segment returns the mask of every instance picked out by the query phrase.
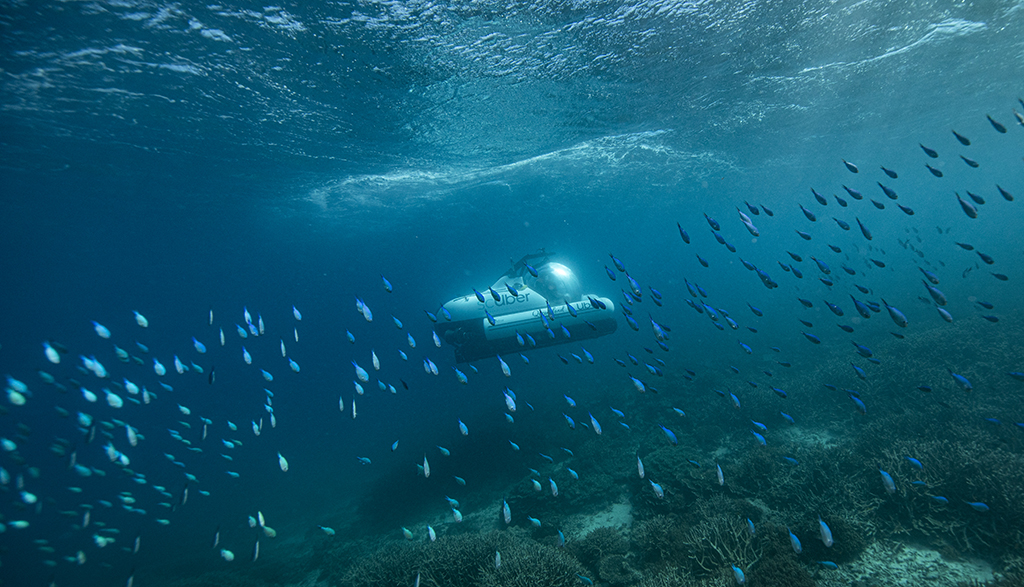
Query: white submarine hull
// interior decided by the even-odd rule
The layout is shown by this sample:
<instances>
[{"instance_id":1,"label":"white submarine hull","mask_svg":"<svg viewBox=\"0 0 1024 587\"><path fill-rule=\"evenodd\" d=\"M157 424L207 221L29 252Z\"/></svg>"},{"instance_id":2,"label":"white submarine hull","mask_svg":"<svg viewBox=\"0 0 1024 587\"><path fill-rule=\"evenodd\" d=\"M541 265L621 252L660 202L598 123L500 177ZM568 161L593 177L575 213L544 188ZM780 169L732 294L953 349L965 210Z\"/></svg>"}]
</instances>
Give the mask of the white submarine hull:
<instances>
[{"instance_id":1,"label":"white submarine hull","mask_svg":"<svg viewBox=\"0 0 1024 587\"><path fill-rule=\"evenodd\" d=\"M452 321L438 326L439 336L455 348L455 360L460 363L473 361L505 353L523 352L534 349L572 343L604 336L615 332L618 326L614 304L610 299L593 295L585 297L580 301L551 305L552 319L548 314L548 302L544 297L528 288L518 289L518 297L507 293L499 294L500 300L495 300L489 294L485 294L485 303L481 303L474 295L460 297L447 302L445 306L452 316ZM604 305L604 309L595 307L588 298L593 298ZM495 320L492 326L485 313L485 309ZM541 315L542 311L550 326L550 332ZM568 308L570 304L577 314L573 317ZM518 335L522 335L526 344L520 345ZM562 326L568 330L570 337L565 336Z\"/></svg>"}]
</instances>

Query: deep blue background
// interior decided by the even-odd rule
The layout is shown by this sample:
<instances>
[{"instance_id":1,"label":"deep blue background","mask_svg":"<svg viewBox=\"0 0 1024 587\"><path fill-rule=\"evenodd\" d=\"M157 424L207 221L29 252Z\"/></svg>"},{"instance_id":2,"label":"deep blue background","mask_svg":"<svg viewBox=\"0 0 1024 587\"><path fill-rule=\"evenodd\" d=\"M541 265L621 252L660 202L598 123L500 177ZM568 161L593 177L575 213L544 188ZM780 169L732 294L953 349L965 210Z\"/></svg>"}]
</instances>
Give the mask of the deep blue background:
<instances>
[{"instance_id":1,"label":"deep blue background","mask_svg":"<svg viewBox=\"0 0 1024 587\"><path fill-rule=\"evenodd\" d=\"M561 429L561 395L567 391L601 409L633 391L612 359L654 344L647 327L589 343L598 365L564 367L552 350L534 352L530 366L507 356L514 377L506 382L494 361L482 361L468 388L456 385L450 348L434 349L424 309L493 282L512 258L545 247L577 272L588 290L622 301L603 269L613 252L639 281L666 294L657 319L674 328L669 367L721 372L729 365L761 370L774 345L789 350L797 368L816 364L793 318L799 297L838 302L853 316L847 295L858 282L904 310L915 329L943 327L934 309L920 303L919 265L940 273L956 318L978 315L974 299L987 299L1005 316L1020 312L1020 202L1004 202L994 185L1024 197L1021 168L1023 130L1012 117L1023 76L1020 8L1008 2L949 7L944 2L767 4L520 4L282 5L283 9L131 2L114 4L4 3L0 10L4 47L0 55L0 371L29 383L35 395L0 421L2 434L12 438L20 421L32 429L19 450L25 465L0 455L12 475L37 466L42 474L25 485L43 500L42 514L20 513L16 492L4 493L3 517L32 520L30 529L2 534L4 574L38 583L50 576L30 539L47 538L56 548L57 576L121 581L131 568L218 565L208 546L219 524L224 545L246 559L252 540L245 517L263 511L283 542L301 540L318 523L337 524L378 480L391 476L409 483L406 499L443 511L446 485L422 488L412 466L427 452L438 478L459 474L478 483L480 506L522 473L528 459L508 460L501 388L507 383L538 410L516 416L523 453L550 449L543 434ZM52 406L128 421L147 437L130 451L119 428L113 442L132 457L132 467L177 494L185 481L160 453L182 458L211 494L169 515L149 487L128 482ZM64 397L38 380L36 369L76 378L97 393L103 384L72 370L78 354L97 356L114 375L149 385L160 397L151 407L87 405L74 388ZM121 365L91 329L91 319L108 326L123 349L140 339L169 367L174 354L218 369L216 386L197 375L167 375L175 392L162 392L149 366ZM147 517L97 509L93 517L123 531L105 552L56 512L132 490ZM374 348L399 395L380 394L370 382L355 421L337 411L338 394L352 401L352 359L368 369ZM685 306L684 276L708 289L713 304L760 332L719 332ZM178 403L215 422L203 455L190 455L163 430L180 429ZM802 282L778 269L788 250L827 259L838 282L832 294L817 282L818 270L805 260ZM105 479L78 479L46 449L55 436L76 444L79 461L111 471ZM718 219L739 256L765 269L782 287L769 291L709 234L704 212ZM734 211L744 200L772 207L775 217L753 217L763 236L753 243ZM254 439L249 422L262 416L263 387L273 389L278 428ZM952 244L967 241L994 256L1007 285L974 268L978 258ZM243 305L267 321L267 338L238 341ZM831 197L845 183L888 205L883 212L862 201L840 209ZM894 326L881 314L856 334L865 345L887 341ZM953 194L969 189L987 198L977 221L964 217ZM59 367L46 364L40 344L52 338L72 349ZM269 385L240 360L242 343L277 378ZM874 184L890 184L917 214L905 217ZM875 240L840 231L832 216L871 226ZM821 334L827 348L848 350L848 336L833 328ZM219 459L219 438L241 438L232 464ZM293 375L277 350L281 337L303 372ZM135 563L121 550L139 532L145 545ZM410 350L389 317L398 316L419 343ZM80 549L91 558L82 570L60 559ZM374 309L372 325L354 312L357 295ZM920 234L923 260L897 243ZM438 363L440 377L423 374L424 355ZM683 246L674 223L687 227L694 244ZM1010 128L1004 136L988 125L988 113ZM134 325L133 309L150 318L148 331ZM813 201L812 186L832 200L825 209ZM192 335L207 343L206 357L191 350ZM814 225L801 216L798 201L819 215ZM276 467L278 450L292 463L287 475ZM858 162L862 173L851 176L839 158ZM926 159L918 142L939 150L939 160ZM972 138L970 148L955 142L951 128ZM439 444L454 449L449 463L432 448ZM843 262L862 272L854 280L838 269ZM925 171L925 162L945 170L941 181ZM887 269L870 268L866 257L885 258ZM979 170L963 165L959 153L983 163ZM900 172L898 181L881 175L881 164ZM745 307L748 302L766 311L757 321ZM224 327L228 345L216 345L216 327ZM458 435L458 418L470 425L471 437ZM802 242L793 229L811 231L815 241ZM830 324L819 303L809 315ZM743 355L737 337L756 349ZM381 273L396 287L384 293Z\"/></svg>"}]
</instances>

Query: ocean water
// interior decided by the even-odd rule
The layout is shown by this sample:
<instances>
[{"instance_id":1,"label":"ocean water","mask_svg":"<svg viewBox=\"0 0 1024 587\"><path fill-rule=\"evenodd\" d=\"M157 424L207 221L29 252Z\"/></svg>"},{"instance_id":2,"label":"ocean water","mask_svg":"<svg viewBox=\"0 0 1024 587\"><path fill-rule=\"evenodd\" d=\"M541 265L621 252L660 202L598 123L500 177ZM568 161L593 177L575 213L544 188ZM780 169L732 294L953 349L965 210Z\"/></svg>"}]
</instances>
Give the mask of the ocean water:
<instances>
[{"instance_id":1,"label":"ocean water","mask_svg":"<svg viewBox=\"0 0 1024 587\"><path fill-rule=\"evenodd\" d=\"M1024 2L429 2L216 4L126 1L0 3L0 372L8 377L0 417L0 583L11 585L726 585L1024 584L1024 374L1021 223L1024 219ZM450 343L441 304L467 295L478 328L487 324L472 291L487 292L517 259L541 251L573 271L585 294L612 301L617 330L592 340L582 319L565 318L565 299L551 299L553 346L503 351L508 377L495 355L460 364ZM360 395L353 362L370 372ZM878 305L862 318L852 299Z\"/></svg>"}]
</instances>

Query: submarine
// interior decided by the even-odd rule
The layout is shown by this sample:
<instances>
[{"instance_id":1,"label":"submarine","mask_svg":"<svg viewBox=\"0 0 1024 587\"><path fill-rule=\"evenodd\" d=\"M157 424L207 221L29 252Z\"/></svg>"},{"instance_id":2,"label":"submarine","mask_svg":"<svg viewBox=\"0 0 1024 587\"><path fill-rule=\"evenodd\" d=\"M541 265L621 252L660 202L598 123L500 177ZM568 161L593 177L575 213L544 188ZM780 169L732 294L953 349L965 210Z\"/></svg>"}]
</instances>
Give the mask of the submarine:
<instances>
[{"instance_id":1,"label":"submarine","mask_svg":"<svg viewBox=\"0 0 1024 587\"><path fill-rule=\"evenodd\" d=\"M552 255L543 251L529 254L516 261L489 287L452 299L442 305L452 318L438 327L439 337L454 348L456 363L464 363L503 354L574 343L607 335L616 331L618 325L614 303L609 299L593 293L585 294L579 280L567 266L551 260Z\"/></svg>"}]
</instances>

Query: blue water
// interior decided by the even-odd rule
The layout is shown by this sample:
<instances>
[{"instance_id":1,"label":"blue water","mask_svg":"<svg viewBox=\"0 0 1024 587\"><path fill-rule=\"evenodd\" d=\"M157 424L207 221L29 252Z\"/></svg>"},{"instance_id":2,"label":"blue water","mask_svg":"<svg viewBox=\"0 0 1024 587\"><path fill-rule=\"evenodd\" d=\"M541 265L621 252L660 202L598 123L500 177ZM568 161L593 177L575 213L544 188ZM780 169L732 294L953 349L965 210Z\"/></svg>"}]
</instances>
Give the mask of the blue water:
<instances>
[{"instance_id":1,"label":"blue water","mask_svg":"<svg viewBox=\"0 0 1024 587\"><path fill-rule=\"evenodd\" d=\"M704 494L665 479L667 501L709 497L718 487L707 464L727 453L726 472L757 446L748 431L750 418L782 430L777 411L787 409L807 431L855 441L873 419L890 417L925 440L945 437L932 422L958 422L1017 460L1021 452L1020 364L1024 128L1013 113L1023 111L1024 4L919 2L355 3L258 5L128 2L2 2L0 71L0 372L29 385L24 406L3 398L0 435L17 445L0 456L9 480L0 489L0 578L11 585L123 585L160 585L241 567L252 582L298 582L308 570L332 565L323 550L383 537L400 543L404 526L424 540L427 524L452 535L503 527L497 515L464 531L453 523L443 496L458 497L463 513L496 512L535 469L570 487L564 470L537 459L538 451L566 462L563 446L575 451L582 484L590 466L609 470L641 519L658 514L649 484L638 482L633 458L668 446L657 425L671 422L686 450L671 458L704 460ZM513 376L504 378L495 359L476 361L467 386L456 383L452 347L434 348L426 309L492 284L514 259L543 248L574 271L587 291L611 298L619 315L618 332L583 344L597 362L576 364L576 342L505 357ZM639 333L622 318L624 275L608 280L612 252L646 291L633 307ZM707 290L706 303L737 320L722 330L688 306L685 279ZM108 406L101 388L130 398L116 386L126 378L157 394L150 405ZM381 358L380 378L398 393L380 392L373 371L364 396L354 395L352 360L369 370L371 349ZM911 323L902 330L882 311L861 320L849 295L898 307ZM954 322L945 323L921 283L920 267L938 274ZM975 545L961 549L998 567L1021 547ZM244 307L266 322L265 336L239 339ZM762 235L754 239L738 219L745 201L774 211L751 217ZM976 219L967 218L955 199L970 191L984 198ZM665 361L663 379L627 362L627 355ZM657 348L647 314L671 329L668 353ZM550 514L583 516L618 500L609 497ZM949 494L950 501L1020 502L1007 495ZM501 389L507 385L518 395L515 423L507 423ZM82 372L80 354L103 362L110 379ZM589 410L602 422L604 449L583 426ZM717 220L736 254L714 241L704 214ZM129 473L106 457L108 439L131 460ZM259 511L278 535L271 540L246 521ZM70 350L55 366L42 353L45 340ZM822 285L812 255L830 264L835 286ZM883 498L876 463L857 472ZM766 271L779 286L769 290L739 259ZM797 436L768 433L768 442L799 450ZM95 440L75 422L78 411L96 418ZM107 473L82 478L70 468L72 452L78 463ZM875 349L877 367L856 354L850 340ZM966 396L946 371L967 375L975 390ZM859 389L869 412L859 416L846 389ZM737 394L745 407L738 413L714 389ZM117 360L112 343L140 358L143 365ZM625 371L658 390L639 396ZM128 491L144 514L123 509L119 493ZM205 370L175 373L174 355ZM990 266L955 242L969 243L995 260ZM293 373L278 350L281 340L302 371ZM609 405L626 411L630 431L618 426ZM174 428L203 452L193 452L166 431ZM358 297L375 313L370 323L355 310ZM129 447L124 421L145 437ZM431 460L431 478L416 474L424 454ZM533 538L549 546L555 529L547 526ZM95 335L92 320L112 330L110 341ZM1020 512L993 511L991 516L1024 521ZM163 378L152 372L154 356L169 369ZM664 306L653 306L649 286L664 294ZM846 316L834 317L822 300L841 305ZM802 280L781 269L778 261L798 266ZM875 182L894 188L900 199L887 199ZM438 376L423 372L424 357L437 363ZM863 191L865 200L849 198L842 185ZM802 513L806 534L819 513ZM772 385L789 391L788 401L769 393ZM578 427L569 431L561 412L570 412ZM116 538L99 549L94 534ZM273 429L264 388L272 391ZM860 382L849 362L869 372ZM855 217L874 234L865 241ZM100 395L90 404L80 385ZM316 525L338 529L331 540ZM676 222L693 238L683 244Z\"/></svg>"}]
</instances>

